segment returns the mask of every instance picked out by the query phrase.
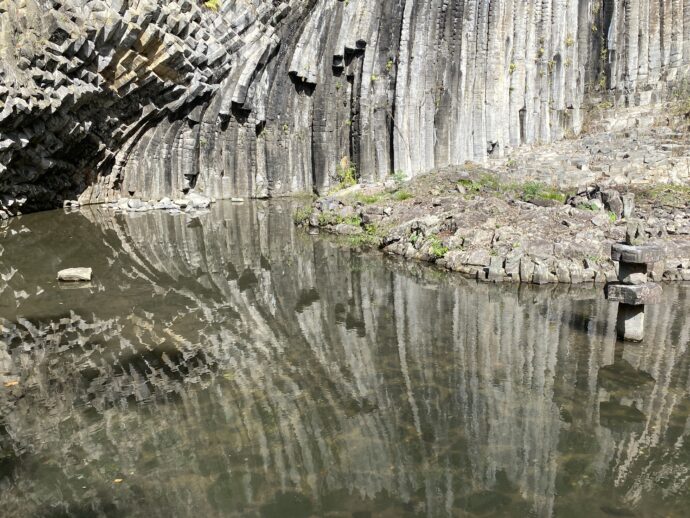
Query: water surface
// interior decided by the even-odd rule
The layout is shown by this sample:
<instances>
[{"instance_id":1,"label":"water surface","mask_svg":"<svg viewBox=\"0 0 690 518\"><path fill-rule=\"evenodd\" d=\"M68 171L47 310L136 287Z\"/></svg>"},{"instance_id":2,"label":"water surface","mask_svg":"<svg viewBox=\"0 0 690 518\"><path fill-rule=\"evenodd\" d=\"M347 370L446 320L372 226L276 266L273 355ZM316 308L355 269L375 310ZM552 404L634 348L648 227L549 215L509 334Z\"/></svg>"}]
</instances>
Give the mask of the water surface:
<instances>
[{"instance_id":1,"label":"water surface","mask_svg":"<svg viewBox=\"0 0 690 518\"><path fill-rule=\"evenodd\" d=\"M615 341L615 306L604 301L601 289L587 287L560 289L480 284L414 264L406 265L379 256L352 253L328 239L307 236L292 226L290 203L220 204L199 217L153 213L116 216L96 207L72 214L53 212L15 218L0 228L0 505L2 516L284 517L517 516L686 516L690 501L690 286L666 286L663 303L650 309L646 342L635 345ZM93 266L95 279L88 285L59 285L54 279L59 268Z\"/></svg>"}]
</instances>

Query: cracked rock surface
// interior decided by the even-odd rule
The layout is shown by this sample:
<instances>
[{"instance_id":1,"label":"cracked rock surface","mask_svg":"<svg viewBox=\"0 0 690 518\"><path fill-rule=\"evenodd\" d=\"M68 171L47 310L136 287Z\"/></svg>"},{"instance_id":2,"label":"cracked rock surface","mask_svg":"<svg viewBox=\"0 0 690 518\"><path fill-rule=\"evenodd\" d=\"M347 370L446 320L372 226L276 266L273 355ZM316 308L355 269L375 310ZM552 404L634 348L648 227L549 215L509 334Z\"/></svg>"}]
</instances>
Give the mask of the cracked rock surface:
<instances>
[{"instance_id":1,"label":"cracked rock surface","mask_svg":"<svg viewBox=\"0 0 690 518\"><path fill-rule=\"evenodd\" d=\"M680 1L522 0L491 2L484 0L382 0L377 2L320 0L223 0L217 12L194 0L5 0L0 5L0 201L8 213L60 206L68 199L86 203L114 201L123 196L147 200L176 199L192 190L214 198L277 196L300 191L327 191L337 179L337 166L345 156L355 166L359 181L377 181L398 170L410 176L462 162L501 158L523 144L549 143L582 131L585 109L594 92L605 93L617 105L648 105L664 98L686 76L690 58L690 6Z\"/></svg>"}]
</instances>

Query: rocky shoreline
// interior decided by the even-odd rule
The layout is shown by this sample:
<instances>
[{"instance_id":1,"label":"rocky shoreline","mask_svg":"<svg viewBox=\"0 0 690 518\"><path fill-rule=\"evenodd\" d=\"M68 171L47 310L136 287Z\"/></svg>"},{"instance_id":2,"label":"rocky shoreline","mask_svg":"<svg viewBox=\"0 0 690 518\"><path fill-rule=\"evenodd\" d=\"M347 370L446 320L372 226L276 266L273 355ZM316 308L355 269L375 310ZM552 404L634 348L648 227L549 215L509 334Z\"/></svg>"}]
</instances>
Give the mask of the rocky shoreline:
<instances>
[{"instance_id":1,"label":"rocky shoreline","mask_svg":"<svg viewBox=\"0 0 690 518\"><path fill-rule=\"evenodd\" d=\"M406 181L401 178L370 185L355 185L318 199L295 213L295 223L308 229L310 233L326 232L343 236L348 245L356 247L376 247L385 253L436 264L442 268L485 281L548 284L606 283L616 280L618 264L611 260L611 246L626 239L626 230L634 232L638 240L661 246L666 259L649 266L649 279L653 281L690 281L690 186L669 184L626 187L592 184L562 191L537 182L503 183L495 173L469 162L464 166L435 172Z\"/></svg>"}]
</instances>

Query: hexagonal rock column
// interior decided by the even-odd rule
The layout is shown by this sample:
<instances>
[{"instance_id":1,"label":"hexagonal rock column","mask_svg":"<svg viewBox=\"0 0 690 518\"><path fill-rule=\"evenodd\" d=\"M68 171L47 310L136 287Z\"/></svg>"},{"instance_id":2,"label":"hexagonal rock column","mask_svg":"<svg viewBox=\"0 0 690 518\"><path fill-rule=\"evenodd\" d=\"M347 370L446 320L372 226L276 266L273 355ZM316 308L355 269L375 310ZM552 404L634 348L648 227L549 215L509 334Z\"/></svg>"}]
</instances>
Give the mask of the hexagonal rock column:
<instances>
[{"instance_id":1,"label":"hexagonal rock column","mask_svg":"<svg viewBox=\"0 0 690 518\"><path fill-rule=\"evenodd\" d=\"M644 315L645 305L659 303L663 288L658 284L647 281L647 274L649 265L662 260L664 256L663 249L657 246L649 245L613 244L612 249L612 259L619 262L619 282L606 285L606 295L609 301L619 302L617 321L617 333L620 338L627 341L642 341L644 337Z\"/></svg>"}]
</instances>

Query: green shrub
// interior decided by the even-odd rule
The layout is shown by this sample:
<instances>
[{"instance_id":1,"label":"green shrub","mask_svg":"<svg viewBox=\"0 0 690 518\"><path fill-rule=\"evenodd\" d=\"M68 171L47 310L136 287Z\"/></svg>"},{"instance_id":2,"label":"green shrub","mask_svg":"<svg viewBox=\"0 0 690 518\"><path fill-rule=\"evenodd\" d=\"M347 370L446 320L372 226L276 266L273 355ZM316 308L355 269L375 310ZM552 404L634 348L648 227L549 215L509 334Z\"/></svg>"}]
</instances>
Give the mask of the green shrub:
<instances>
[{"instance_id":1,"label":"green shrub","mask_svg":"<svg viewBox=\"0 0 690 518\"><path fill-rule=\"evenodd\" d=\"M362 222L359 216L351 216L342 219L342 223L358 227L361 226Z\"/></svg>"},{"instance_id":2,"label":"green shrub","mask_svg":"<svg viewBox=\"0 0 690 518\"><path fill-rule=\"evenodd\" d=\"M441 241L438 236L431 236L429 240L429 251L431 255L437 258L441 258L447 253L449 249L445 246L443 246Z\"/></svg>"},{"instance_id":3,"label":"green shrub","mask_svg":"<svg viewBox=\"0 0 690 518\"><path fill-rule=\"evenodd\" d=\"M597 205L596 205L592 203L579 203L576 208L582 210L597 211L598 209Z\"/></svg>"},{"instance_id":4,"label":"green shrub","mask_svg":"<svg viewBox=\"0 0 690 518\"><path fill-rule=\"evenodd\" d=\"M355 166L350 161L348 157L343 157L336 168L336 173L339 184L338 185L338 189L344 189L352 186L357 183L356 172Z\"/></svg>"},{"instance_id":5,"label":"green shrub","mask_svg":"<svg viewBox=\"0 0 690 518\"><path fill-rule=\"evenodd\" d=\"M293 221L294 219L295 224L299 225L303 224L308 220L311 215L312 211L311 207L307 206L304 206L297 209L293 216Z\"/></svg>"},{"instance_id":6,"label":"green shrub","mask_svg":"<svg viewBox=\"0 0 690 518\"><path fill-rule=\"evenodd\" d=\"M545 200L554 200L563 203L567 197L562 193L552 188L550 188L539 182L527 182L522 185L522 189L521 198L525 201L533 201L538 199Z\"/></svg>"},{"instance_id":7,"label":"green shrub","mask_svg":"<svg viewBox=\"0 0 690 518\"><path fill-rule=\"evenodd\" d=\"M343 222L343 218L337 214L333 212L321 212L318 217L319 226L336 225Z\"/></svg>"},{"instance_id":8,"label":"green shrub","mask_svg":"<svg viewBox=\"0 0 690 518\"><path fill-rule=\"evenodd\" d=\"M403 190L399 190L398 192L397 190L393 196L397 201L403 201L409 199L413 197L411 193L408 192Z\"/></svg>"},{"instance_id":9,"label":"green shrub","mask_svg":"<svg viewBox=\"0 0 690 518\"><path fill-rule=\"evenodd\" d=\"M382 194L370 194L370 195L358 193L354 196L355 201L360 202L367 205L372 204L379 202L382 198Z\"/></svg>"},{"instance_id":10,"label":"green shrub","mask_svg":"<svg viewBox=\"0 0 690 518\"><path fill-rule=\"evenodd\" d=\"M407 180L407 176L405 172L401 170L397 170L393 176L393 178L399 188L401 187L403 183Z\"/></svg>"}]
</instances>

